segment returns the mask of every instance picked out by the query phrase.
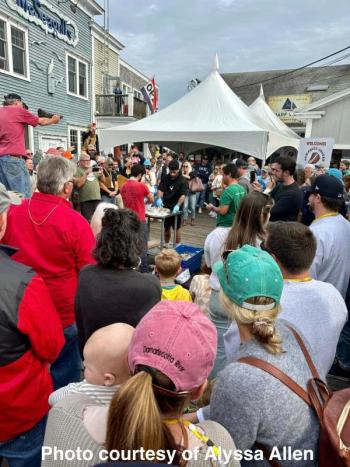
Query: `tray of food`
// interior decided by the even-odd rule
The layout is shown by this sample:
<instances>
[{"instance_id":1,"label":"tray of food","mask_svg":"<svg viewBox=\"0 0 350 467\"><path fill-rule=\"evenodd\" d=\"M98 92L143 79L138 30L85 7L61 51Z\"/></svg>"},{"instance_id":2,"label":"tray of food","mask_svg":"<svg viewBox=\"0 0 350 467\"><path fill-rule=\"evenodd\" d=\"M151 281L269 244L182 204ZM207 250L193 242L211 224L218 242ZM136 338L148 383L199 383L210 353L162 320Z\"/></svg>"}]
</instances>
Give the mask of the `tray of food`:
<instances>
[{"instance_id":1,"label":"tray of food","mask_svg":"<svg viewBox=\"0 0 350 467\"><path fill-rule=\"evenodd\" d=\"M162 208L154 207L148 207L146 210L146 214L150 216L160 217L169 215L171 212L171 210L163 207Z\"/></svg>"}]
</instances>

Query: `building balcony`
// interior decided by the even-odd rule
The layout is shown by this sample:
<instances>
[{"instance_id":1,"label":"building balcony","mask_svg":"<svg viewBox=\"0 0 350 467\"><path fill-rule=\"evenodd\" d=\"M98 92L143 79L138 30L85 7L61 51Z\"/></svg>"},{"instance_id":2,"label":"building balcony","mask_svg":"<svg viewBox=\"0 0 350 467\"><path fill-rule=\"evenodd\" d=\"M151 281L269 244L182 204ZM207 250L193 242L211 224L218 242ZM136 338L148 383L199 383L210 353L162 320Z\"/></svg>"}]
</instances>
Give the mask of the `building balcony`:
<instances>
[{"instance_id":1,"label":"building balcony","mask_svg":"<svg viewBox=\"0 0 350 467\"><path fill-rule=\"evenodd\" d=\"M109 94L95 95L96 99L96 116L101 117L132 117L136 119L141 119L147 116L147 112L146 103L132 94L121 95Z\"/></svg>"}]
</instances>

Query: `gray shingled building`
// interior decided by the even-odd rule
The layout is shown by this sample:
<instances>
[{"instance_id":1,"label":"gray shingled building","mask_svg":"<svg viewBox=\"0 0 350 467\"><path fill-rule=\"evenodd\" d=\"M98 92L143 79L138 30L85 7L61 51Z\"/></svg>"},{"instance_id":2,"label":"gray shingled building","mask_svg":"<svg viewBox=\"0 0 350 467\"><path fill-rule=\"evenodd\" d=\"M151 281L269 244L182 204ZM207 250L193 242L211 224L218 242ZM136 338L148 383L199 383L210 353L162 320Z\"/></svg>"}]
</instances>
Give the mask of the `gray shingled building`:
<instances>
[{"instance_id":1,"label":"gray shingled building","mask_svg":"<svg viewBox=\"0 0 350 467\"><path fill-rule=\"evenodd\" d=\"M260 88L260 83L263 83L264 94L267 102L279 117L288 125L303 136L330 136L334 137L337 149L350 149L350 108L350 65L339 65L335 66L312 67L301 70L279 78L275 78L276 76L293 70L276 70L240 73L226 73L221 75L234 92L249 106L259 94ZM299 112L299 119L296 117Z\"/></svg>"}]
</instances>

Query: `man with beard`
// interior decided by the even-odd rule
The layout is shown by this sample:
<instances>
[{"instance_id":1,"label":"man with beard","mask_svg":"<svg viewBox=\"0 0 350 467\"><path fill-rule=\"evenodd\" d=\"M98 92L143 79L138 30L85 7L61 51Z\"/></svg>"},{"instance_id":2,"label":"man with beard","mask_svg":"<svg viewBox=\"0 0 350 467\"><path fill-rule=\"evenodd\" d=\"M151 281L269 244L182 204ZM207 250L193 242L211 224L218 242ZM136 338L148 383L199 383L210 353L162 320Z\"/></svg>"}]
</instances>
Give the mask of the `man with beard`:
<instances>
[{"instance_id":1,"label":"man with beard","mask_svg":"<svg viewBox=\"0 0 350 467\"><path fill-rule=\"evenodd\" d=\"M311 187L311 193L309 197L309 205L315 216L310 228L316 238L317 244L316 254L310 270L311 276L315 279L333 284L345 299L349 312L349 299L350 291L349 287L350 271L350 249L346 247L350 238L350 223L339 213L344 203L342 182L335 177L327 175L320 175L314 181ZM337 348L335 363L330 371L331 376L350 382L350 321L347 321L341 333Z\"/></svg>"},{"instance_id":2,"label":"man with beard","mask_svg":"<svg viewBox=\"0 0 350 467\"><path fill-rule=\"evenodd\" d=\"M185 178L180 173L178 160L173 160L168 164L169 173L163 177L158 188L156 204L157 207L163 207L170 209L173 214L178 214L184 202L188 189L188 184ZM171 228L175 229L175 219L177 216L176 237L176 243L181 243L181 228L182 220L181 215L176 216L165 219L165 243L169 243L171 234Z\"/></svg>"},{"instance_id":3,"label":"man with beard","mask_svg":"<svg viewBox=\"0 0 350 467\"><path fill-rule=\"evenodd\" d=\"M279 221L296 221L302 206L302 201L303 195L293 177L296 167L296 163L290 156L279 156L272 165L272 172L275 185L269 193L274 200L275 204L271 211L270 222ZM260 184L257 181L252 183L252 188L256 191L262 191Z\"/></svg>"}]
</instances>

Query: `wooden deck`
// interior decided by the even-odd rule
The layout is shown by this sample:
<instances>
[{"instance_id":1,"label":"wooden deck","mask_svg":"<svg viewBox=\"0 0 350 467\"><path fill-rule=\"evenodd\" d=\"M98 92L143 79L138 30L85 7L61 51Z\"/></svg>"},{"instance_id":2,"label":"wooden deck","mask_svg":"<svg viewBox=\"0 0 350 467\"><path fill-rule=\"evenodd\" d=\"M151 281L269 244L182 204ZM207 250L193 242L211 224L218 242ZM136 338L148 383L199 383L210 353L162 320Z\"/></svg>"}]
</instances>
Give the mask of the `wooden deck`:
<instances>
[{"instance_id":1,"label":"wooden deck","mask_svg":"<svg viewBox=\"0 0 350 467\"><path fill-rule=\"evenodd\" d=\"M214 229L216 224L216 220L212 218L204 211L203 214L196 214L195 226L186 225L182 227L181 243L187 245L198 246L203 247L206 238L208 234ZM150 240L160 242L160 229L161 223L156 221L152 222L151 221Z\"/></svg>"}]
</instances>

